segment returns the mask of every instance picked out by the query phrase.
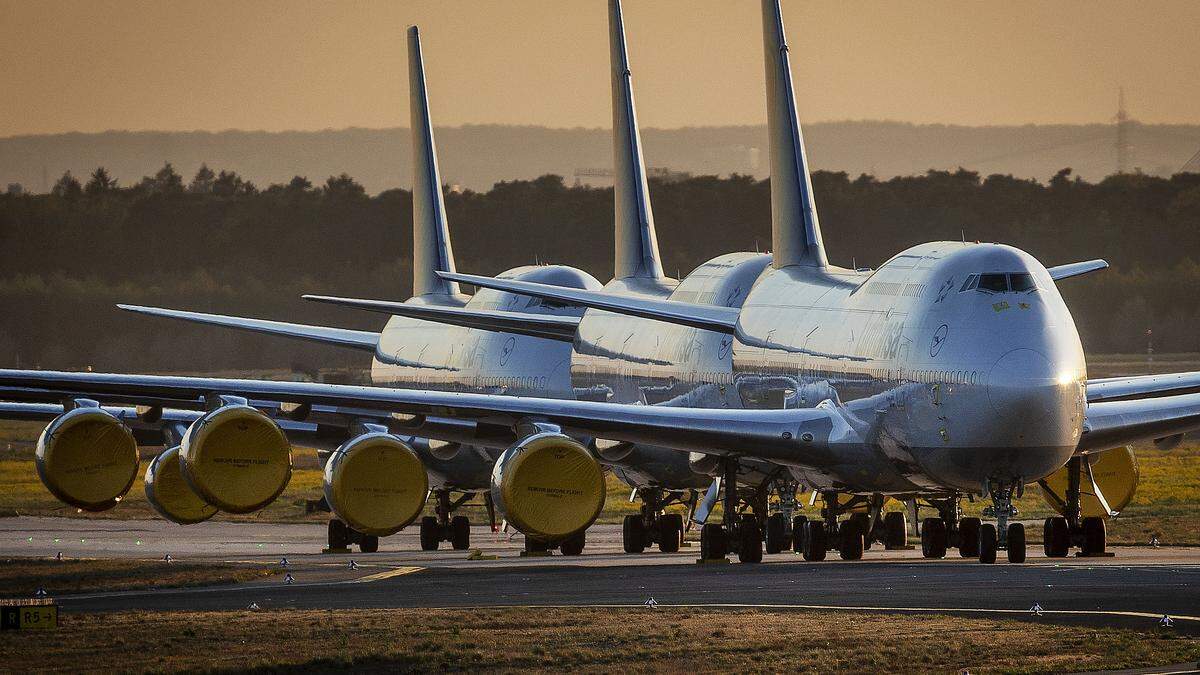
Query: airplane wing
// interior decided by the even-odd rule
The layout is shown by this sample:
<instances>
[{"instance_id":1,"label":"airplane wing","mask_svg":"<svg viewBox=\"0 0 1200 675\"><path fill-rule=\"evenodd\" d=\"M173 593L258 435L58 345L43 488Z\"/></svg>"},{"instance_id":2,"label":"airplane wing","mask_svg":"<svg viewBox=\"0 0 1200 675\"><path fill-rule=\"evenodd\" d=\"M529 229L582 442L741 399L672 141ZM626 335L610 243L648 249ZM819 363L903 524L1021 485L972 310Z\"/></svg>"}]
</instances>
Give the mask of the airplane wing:
<instances>
[{"instance_id":1,"label":"airplane wing","mask_svg":"<svg viewBox=\"0 0 1200 675\"><path fill-rule=\"evenodd\" d=\"M531 282L457 273L437 272L440 277L477 286L597 309L632 316L651 319L729 334L735 334L740 311L735 308L633 296L620 295L598 291L569 288Z\"/></svg>"},{"instance_id":2,"label":"airplane wing","mask_svg":"<svg viewBox=\"0 0 1200 675\"><path fill-rule=\"evenodd\" d=\"M580 319L576 317L493 310L482 310L457 307L412 304L400 302L315 295L303 295L303 299L387 314L413 318L476 329L515 334L569 342L573 342Z\"/></svg>"},{"instance_id":3,"label":"airplane wing","mask_svg":"<svg viewBox=\"0 0 1200 675\"><path fill-rule=\"evenodd\" d=\"M1126 377L1117 377L1089 380L1086 385L1088 403L1130 400L1154 397L1169 396L1200 392L1200 371Z\"/></svg>"},{"instance_id":4,"label":"airplane wing","mask_svg":"<svg viewBox=\"0 0 1200 675\"><path fill-rule=\"evenodd\" d=\"M680 450L729 455L747 455L789 464L823 467L834 463L837 454L831 449L840 442L860 442L845 418L831 405L804 409L766 410L679 408L480 394L393 389L380 387L257 380L42 371L0 370L0 398L23 403L48 403L82 396L109 405L120 404L204 411L207 399L221 395L315 408L319 406L416 416L410 428L419 429L419 435L440 440L463 441L463 430L449 423L422 425L423 418L473 421L481 434L511 433L514 426L526 419L552 423L573 434L629 442L653 444Z\"/></svg>"},{"instance_id":5,"label":"airplane wing","mask_svg":"<svg viewBox=\"0 0 1200 675\"><path fill-rule=\"evenodd\" d=\"M176 319L310 341L375 352L381 334L373 332L265 320L141 306L118 304L119 309L152 316Z\"/></svg>"},{"instance_id":6,"label":"airplane wing","mask_svg":"<svg viewBox=\"0 0 1200 675\"><path fill-rule=\"evenodd\" d=\"M1066 264L1048 268L1048 271L1052 279L1056 281L1080 275L1099 270L1108 268L1109 264L1102 258L1093 260Z\"/></svg>"},{"instance_id":7,"label":"airplane wing","mask_svg":"<svg viewBox=\"0 0 1200 675\"><path fill-rule=\"evenodd\" d=\"M1152 398L1089 403L1083 431L1078 450L1084 452L1108 449L1140 441L1163 439L1200 429L1200 394L1192 394Z\"/></svg>"}]
</instances>

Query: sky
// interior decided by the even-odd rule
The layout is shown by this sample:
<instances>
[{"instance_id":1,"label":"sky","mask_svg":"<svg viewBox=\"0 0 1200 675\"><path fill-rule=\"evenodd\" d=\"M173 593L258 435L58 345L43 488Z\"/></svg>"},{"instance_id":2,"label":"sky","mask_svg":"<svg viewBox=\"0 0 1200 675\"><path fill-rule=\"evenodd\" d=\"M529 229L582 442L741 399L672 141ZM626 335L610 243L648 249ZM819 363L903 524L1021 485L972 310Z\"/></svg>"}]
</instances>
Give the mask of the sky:
<instances>
[{"instance_id":1,"label":"sky","mask_svg":"<svg viewBox=\"0 0 1200 675\"><path fill-rule=\"evenodd\" d=\"M408 126L405 27L421 26L433 117L438 125L501 124L610 127L606 4L604 0L403 1L213 0L0 0L0 136L102 130L314 130L327 128ZM896 2L783 0L802 122L867 119L970 125L1108 122L1115 113L1118 86L1124 86L1130 115L1148 123L1200 123L1200 2L1156 0L1139 2L1089 1ZM641 125L665 128L765 123L760 4L752 0L625 0L624 13Z\"/></svg>"}]
</instances>

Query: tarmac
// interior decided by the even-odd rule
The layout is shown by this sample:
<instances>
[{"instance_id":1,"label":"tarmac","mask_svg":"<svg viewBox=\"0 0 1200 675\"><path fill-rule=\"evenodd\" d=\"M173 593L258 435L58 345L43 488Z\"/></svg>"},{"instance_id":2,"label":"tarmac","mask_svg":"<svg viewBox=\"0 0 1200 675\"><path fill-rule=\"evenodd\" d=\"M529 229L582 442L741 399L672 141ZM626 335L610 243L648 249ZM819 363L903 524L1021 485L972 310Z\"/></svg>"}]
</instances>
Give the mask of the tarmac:
<instances>
[{"instance_id":1,"label":"tarmac","mask_svg":"<svg viewBox=\"0 0 1200 675\"><path fill-rule=\"evenodd\" d=\"M636 555L622 553L619 525L593 525L583 556L521 557L522 536L472 529L472 551L420 551L415 527L381 540L379 553L319 553L325 542L325 525L213 522L183 527L163 521L14 517L0 519L0 556L23 556L160 559L169 554L176 561L282 566L284 558L291 583L278 576L264 582L200 588L56 595L65 611L96 612L136 610L241 610L254 603L263 608L497 607L501 606L726 607L855 610L1024 618L1033 621L1150 627L1169 615L1177 631L1200 635L1200 547L1110 547L1113 557L1045 559L1039 546L1031 546L1027 563L986 565L952 554L943 560L922 560L919 550L886 551L874 546L861 561L840 561L834 552L825 562L811 563L790 552L768 555L757 565L697 563L698 542L672 555L652 550Z\"/></svg>"}]
</instances>

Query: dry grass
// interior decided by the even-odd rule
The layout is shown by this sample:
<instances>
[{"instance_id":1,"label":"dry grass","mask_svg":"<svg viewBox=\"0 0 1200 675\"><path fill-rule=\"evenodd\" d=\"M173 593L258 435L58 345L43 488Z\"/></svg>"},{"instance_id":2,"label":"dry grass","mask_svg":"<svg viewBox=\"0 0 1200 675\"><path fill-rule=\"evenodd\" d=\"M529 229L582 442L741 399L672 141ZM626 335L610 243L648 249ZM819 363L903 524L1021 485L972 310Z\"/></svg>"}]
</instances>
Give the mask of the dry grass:
<instances>
[{"instance_id":1,"label":"dry grass","mask_svg":"<svg viewBox=\"0 0 1200 675\"><path fill-rule=\"evenodd\" d=\"M464 610L301 610L63 615L58 631L35 635L12 632L0 635L0 662L13 672L60 670L119 671L238 670L312 672L340 669L371 672L428 670L513 671L517 670L682 672L749 671L886 672L1052 672L1116 668L1180 662L1200 658L1200 641L1162 632L1041 625L1021 621L856 613L678 609L573 609L525 608Z\"/></svg>"},{"instance_id":2,"label":"dry grass","mask_svg":"<svg viewBox=\"0 0 1200 675\"><path fill-rule=\"evenodd\" d=\"M254 580L278 574L280 569L274 567L224 564L194 564L174 562L139 560L76 559L12 558L0 560L0 597L30 598L41 587L51 595L97 591L109 591L230 584Z\"/></svg>"}]
</instances>

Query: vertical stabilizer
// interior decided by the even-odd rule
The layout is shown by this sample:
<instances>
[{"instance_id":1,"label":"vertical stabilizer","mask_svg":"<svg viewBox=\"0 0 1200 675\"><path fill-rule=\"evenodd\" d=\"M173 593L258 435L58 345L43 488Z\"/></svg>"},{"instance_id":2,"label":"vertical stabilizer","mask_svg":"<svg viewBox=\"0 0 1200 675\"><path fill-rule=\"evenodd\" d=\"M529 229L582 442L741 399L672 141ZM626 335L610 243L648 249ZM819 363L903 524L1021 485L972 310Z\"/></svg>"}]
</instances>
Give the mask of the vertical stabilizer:
<instances>
[{"instance_id":1,"label":"vertical stabilizer","mask_svg":"<svg viewBox=\"0 0 1200 675\"><path fill-rule=\"evenodd\" d=\"M767 96L773 247L773 265L778 268L796 265L823 267L827 265L813 195L803 137L798 119L789 58L779 0L762 0Z\"/></svg>"},{"instance_id":2,"label":"vertical stabilizer","mask_svg":"<svg viewBox=\"0 0 1200 675\"><path fill-rule=\"evenodd\" d=\"M436 271L455 272L453 255L448 229L426 87L419 32L416 26L408 28L410 99L413 163L413 297L434 294L455 295L459 293L458 283L438 278Z\"/></svg>"},{"instance_id":3,"label":"vertical stabilizer","mask_svg":"<svg viewBox=\"0 0 1200 675\"><path fill-rule=\"evenodd\" d=\"M649 200L648 187L633 96L620 0L609 0L611 86L612 90L615 220L615 245L614 278L663 278L652 212Z\"/></svg>"}]
</instances>

